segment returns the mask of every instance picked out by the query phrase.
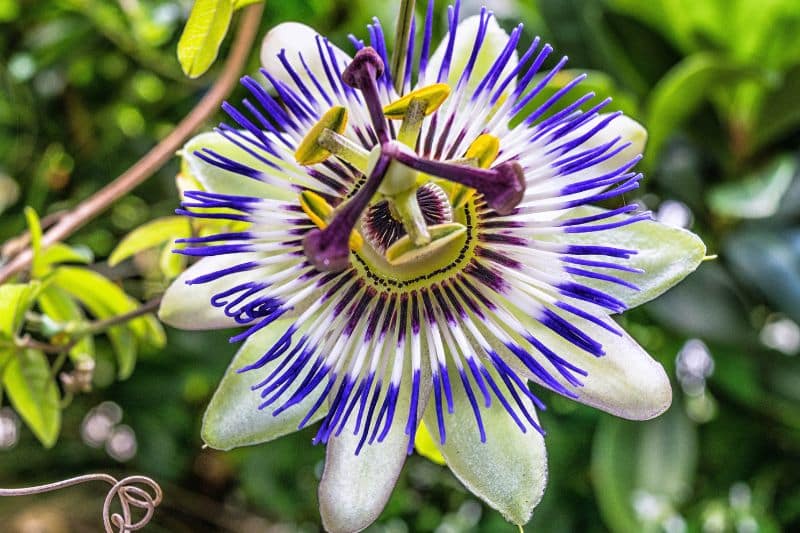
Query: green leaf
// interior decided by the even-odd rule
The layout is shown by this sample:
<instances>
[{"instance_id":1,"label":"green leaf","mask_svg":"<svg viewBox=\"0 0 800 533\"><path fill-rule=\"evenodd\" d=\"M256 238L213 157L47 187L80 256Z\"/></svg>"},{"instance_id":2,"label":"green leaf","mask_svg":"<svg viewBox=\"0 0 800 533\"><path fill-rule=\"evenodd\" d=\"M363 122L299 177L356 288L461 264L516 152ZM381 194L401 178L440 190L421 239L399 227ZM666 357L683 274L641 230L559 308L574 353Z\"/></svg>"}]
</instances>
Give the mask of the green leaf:
<instances>
[{"instance_id":1,"label":"green leaf","mask_svg":"<svg viewBox=\"0 0 800 533\"><path fill-rule=\"evenodd\" d=\"M778 86L764 95L763 102L758 111L757 124L752 130L752 141L754 149L763 148L796 130L800 122L800 108L797 104L797 96L800 92L800 63L782 75Z\"/></svg>"},{"instance_id":2,"label":"green leaf","mask_svg":"<svg viewBox=\"0 0 800 533\"><path fill-rule=\"evenodd\" d=\"M60 399L58 389L52 377L47 359L41 351L28 349L17 353L8 363L3 376L3 385L12 405L42 444L49 449L54 445L59 435L61 423Z\"/></svg>"},{"instance_id":3,"label":"green leaf","mask_svg":"<svg viewBox=\"0 0 800 533\"><path fill-rule=\"evenodd\" d=\"M69 293L85 307L96 317L101 319L121 315L134 310L141 304L126 294L119 286L98 273L84 268L62 266L54 270L52 277L52 282ZM137 338L143 343L156 347L162 347L166 341L165 333L159 321L151 314L133 319L126 323L125 327L130 328Z\"/></svg>"},{"instance_id":4,"label":"green leaf","mask_svg":"<svg viewBox=\"0 0 800 533\"><path fill-rule=\"evenodd\" d=\"M191 236L191 226L188 218L175 216L155 219L137 228L125 236L110 255L108 260L109 266L114 267L122 261L144 250L158 246L175 239Z\"/></svg>"},{"instance_id":5,"label":"green leaf","mask_svg":"<svg viewBox=\"0 0 800 533\"><path fill-rule=\"evenodd\" d=\"M633 423L612 417L603 417L595 435L592 454L592 477L595 489L595 495L607 526L615 532L642 532L644 525L637 516L633 505L637 494L645 493L663 502L669 509L684 501L689 494L694 480L697 461L697 437L695 428L685 415L681 406L677 402L672 408L659 418L646 422Z\"/></svg>"},{"instance_id":6,"label":"green leaf","mask_svg":"<svg viewBox=\"0 0 800 533\"><path fill-rule=\"evenodd\" d=\"M794 228L781 230L766 230L756 229L741 231L730 236L724 243L725 256L729 263L732 271L738 278L761 292L770 304L787 315L795 321L800 323L800 230Z\"/></svg>"},{"instance_id":7,"label":"green leaf","mask_svg":"<svg viewBox=\"0 0 800 533\"><path fill-rule=\"evenodd\" d=\"M233 0L196 0L193 6L188 20L178 43L177 55L184 73L191 78L197 78L208 70L217 58L220 46L226 35L231 21L233 10Z\"/></svg>"},{"instance_id":8,"label":"green leaf","mask_svg":"<svg viewBox=\"0 0 800 533\"><path fill-rule=\"evenodd\" d=\"M8 284L0 285L0 337L10 338L17 334L24 320L25 314L30 308L42 286L39 282L32 282L28 284Z\"/></svg>"},{"instance_id":9,"label":"green leaf","mask_svg":"<svg viewBox=\"0 0 800 533\"><path fill-rule=\"evenodd\" d=\"M259 410L258 407L263 401L259 393L252 390L251 386L270 373L281 363L280 359L266 364L257 375L252 372L237 373L237 370L259 359L280 337L292 322L283 319L264 328L248 338L236 354L212 398L204 416L202 430L202 440L212 448L223 450L262 443L295 431L321 392L322 387L298 404L286 410L278 417L272 416L271 411L279 406L291 396L293 389L288 390L276 401L271 409ZM320 409L309 424L325 415L326 409Z\"/></svg>"},{"instance_id":10,"label":"green leaf","mask_svg":"<svg viewBox=\"0 0 800 533\"><path fill-rule=\"evenodd\" d=\"M738 182L720 185L711 190L708 201L712 211L717 215L743 219L751 219L766 218L775 214L778 210L785 193L789 188L797 171L797 161L792 156L785 156L778 159L761 171Z\"/></svg>"},{"instance_id":11,"label":"green leaf","mask_svg":"<svg viewBox=\"0 0 800 533\"><path fill-rule=\"evenodd\" d=\"M698 53L685 58L668 72L659 82L651 93L648 106L646 122L649 134L649 145L646 155L646 161L651 165L655 162L665 141L678 127L698 109L701 103L709 98L713 90L730 83L732 78L745 76L746 70L733 66L722 57L709 53Z\"/></svg>"},{"instance_id":12,"label":"green leaf","mask_svg":"<svg viewBox=\"0 0 800 533\"><path fill-rule=\"evenodd\" d=\"M642 221L598 233L541 235L541 239L572 244L584 244L605 245L638 250L624 265L644 270L643 274L620 272L614 272L615 276L630 282L638 287L639 291L608 282L581 277L581 282L589 286L597 288L623 301L631 308L652 300L674 286L695 270L699 266L706 254L706 247L702 240L690 231L665 225L654 221ZM595 207L581 207L564 213L561 219L594 215L605 210ZM617 220L618 216L608 220Z\"/></svg>"},{"instance_id":13,"label":"green leaf","mask_svg":"<svg viewBox=\"0 0 800 533\"><path fill-rule=\"evenodd\" d=\"M42 265L48 266L64 263L73 263L90 264L94 261L94 256L90 248L83 246L71 246L61 243L54 243L42 251L41 258Z\"/></svg>"},{"instance_id":14,"label":"green leaf","mask_svg":"<svg viewBox=\"0 0 800 533\"><path fill-rule=\"evenodd\" d=\"M233 0L233 8L234 10L238 10L247 6L265 1L263 0Z\"/></svg>"},{"instance_id":15,"label":"green leaf","mask_svg":"<svg viewBox=\"0 0 800 533\"><path fill-rule=\"evenodd\" d=\"M68 324L79 324L86 321L84 313L76 301L64 290L54 285L50 285L39 293L37 301L39 307L45 316L57 323ZM71 360L76 361L94 357L95 353L94 340L90 334L81 338L70 351Z\"/></svg>"},{"instance_id":16,"label":"green leaf","mask_svg":"<svg viewBox=\"0 0 800 533\"><path fill-rule=\"evenodd\" d=\"M648 304L647 311L657 319L663 326L687 336L694 336L728 345L748 346L755 343L757 335L751 323L749 310L739 295L736 285L722 265L720 261L710 261L702 264L695 273L679 285Z\"/></svg>"},{"instance_id":17,"label":"green leaf","mask_svg":"<svg viewBox=\"0 0 800 533\"><path fill-rule=\"evenodd\" d=\"M31 271L34 277L40 277L44 272L41 264L42 232L41 224L38 215L34 209L30 207L25 207L24 212L30 234L31 248L33 255Z\"/></svg>"},{"instance_id":18,"label":"green leaf","mask_svg":"<svg viewBox=\"0 0 800 533\"><path fill-rule=\"evenodd\" d=\"M130 377L135 367L137 356L138 341L130 329L123 326L114 326L105 331L113 347L117 362L117 371L118 379L124 380Z\"/></svg>"}]
</instances>

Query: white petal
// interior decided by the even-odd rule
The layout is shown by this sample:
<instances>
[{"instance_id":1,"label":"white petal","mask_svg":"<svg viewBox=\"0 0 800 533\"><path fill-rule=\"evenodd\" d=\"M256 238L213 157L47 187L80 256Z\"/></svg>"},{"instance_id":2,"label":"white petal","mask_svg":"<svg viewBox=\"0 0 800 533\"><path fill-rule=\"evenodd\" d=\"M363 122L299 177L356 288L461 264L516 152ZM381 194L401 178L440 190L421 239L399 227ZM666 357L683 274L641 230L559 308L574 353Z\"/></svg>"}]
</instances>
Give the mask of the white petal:
<instances>
[{"instance_id":1,"label":"white petal","mask_svg":"<svg viewBox=\"0 0 800 533\"><path fill-rule=\"evenodd\" d=\"M481 442L479 433L470 403L460 382L452 381L455 411L451 416L445 412L446 432L446 442L441 446L437 428L438 424L434 404L429 405L424 419L449 468L468 489L502 514L508 520L521 526L529 521L533 510L542 498L547 482L547 464L545 442L541 434L528 425L524 434L495 397L490 408L481 408L481 414L486 432L486 442ZM529 399L519 394L529 411L536 420L535 409ZM514 401L504 389L505 398L514 406ZM499 387L503 389L500 379L493 374Z\"/></svg>"},{"instance_id":2,"label":"white petal","mask_svg":"<svg viewBox=\"0 0 800 533\"><path fill-rule=\"evenodd\" d=\"M262 42L260 56L262 65L272 76L296 89L295 83L278 56L284 49L286 53L286 58L295 71L312 92L316 93L315 88L299 57L301 53L309 69L324 87L329 87L317 45L318 32L305 24L294 22L281 23L266 34ZM350 56L334 45L334 53L341 62L349 63Z\"/></svg>"},{"instance_id":3,"label":"white petal","mask_svg":"<svg viewBox=\"0 0 800 533\"><path fill-rule=\"evenodd\" d=\"M255 253L241 253L203 258L186 270L172 282L163 295L158 314L159 318L168 325L185 330L199 330L229 328L240 326L234 319L225 315L222 309L212 306L210 301L213 296L223 290L252 279L254 275L251 271L228 275L208 283L189 285L186 282L201 276L246 262L258 257Z\"/></svg>"},{"instance_id":4,"label":"white petal","mask_svg":"<svg viewBox=\"0 0 800 533\"><path fill-rule=\"evenodd\" d=\"M647 141L647 131L641 124L623 114L612 119L608 124L569 152L575 154L605 145L619 138L618 142L612 147L613 151L624 144L631 143L612 157L581 171L562 176L554 173L552 177L527 188L527 193L534 193L539 189L549 191L575 183L604 175L615 171L626 165L643 152ZM609 117L605 113L589 121L560 139L558 145L567 143L587 133ZM524 165L536 167L536 162L545 157L544 152L553 148L550 146L526 152L521 161ZM610 186L606 186L587 190L558 198L564 203L595 195ZM538 213L530 219L538 221L546 221L565 216L566 211L555 209Z\"/></svg>"},{"instance_id":5,"label":"white petal","mask_svg":"<svg viewBox=\"0 0 800 533\"><path fill-rule=\"evenodd\" d=\"M647 131L640 123L625 115L621 115L613 119L610 123L587 140L576 149L581 151L606 144L618 137L622 138L621 143L631 143L629 146L613 157L596 166L591 167L597 175L614 170L638 155L643 153L647 142ZM565 137L565 140L577 137L589 131L608 116L604 114L599 116Z\"/></svg>"},{"instance_id":6,"label":"white petal","mask_svg":"<svg viewBox=\"0 0 800 533\"><path fill-rule=\"evenodd\" d=\"M247 196L262 198L289 199L294 196L288 191L288 187L282 188L271 186L249 177L222 169L198 157L196 153L208 149L220 155L242 164L263 172L275 174L275 170L270 168L262 162L217 132L207 132L198 135L189 140L183 148L181 154L188 166L191 173L207 191L224 194ZM246 131L244 135L251 136ZM253 147L256 152L261 151Z\"/></svg>"},{"instance_id":7,"label":"white petal","mask_svg":"<svg viewBox=\"0 0 800 533\"><path fill-rule=\"evenodd\" d=\"M495 18L491 17L488 23L485 37L480 51L476 59L467 89L467 94L471 94L474 89L484 77L508 42L509 36L507 32L500 27ZM447 81L449 85L453 86L457 83L467 64L474 46L480 23L480 16L476 15L467 18L460 22L457 29L450 70ZM425 83L430 84L435 82L446 52L449 33L443 38L430 60L428 64ZM508 73L517 66L518 56L515 51L505 67L499 79L503 80ZM515 85L513 80L506 90L513 90Z\"/></svg>"},{"instance_id":8,"label":"white petal","mask_svg":"<svg viewBox=\"0 0 800 533\"><path fill-rule=\"evenodd\" d=\"M291 320L279 320L251 335L238 351L210 402L203 419L202 436L204 442L214 449L227 450L238 447L262 443L295 431L312 406L317 400L323 388L319 387L300 402L274 417L272 412L290 398L296 387L290 387L270 406L262 410L258 408L263 399L259 391L251 391L251 386L265 378L282 362L281 358L268 363L260 369L239 373L239 369L258 360L266 351L270 349L291 324ZM326 407L321 406L307 424L311 424L326 415ZM310 369L310 365L298 375L297 382L301 382Z\"/></svg>"},{"instance_id":9,"label":"white petal","mask_svg":"<svg viewBox=\"0 0 800 533\"><path fill-rule=\"evenodd\" d=\"M404 380L397 401L397 407L392 427L384 441L380 443L365 444L357 457L355 453L361 435L353 435L356 417L352 417L338 437L332 437L327 445L325 469L319 487L320 512L325 530L331 533L347 533L361 531L377 519L388 501L407 457L408 437L405 432L410 396L410 380ZM423 367L420 390L419 412L424 411L430 392L430 378L427 370Z\"/></svg>"},{"instance_id":10,"label":"white petal","mask_svg":"<svg viewBox=\"0 0 800 533\"><path fill-rule=\"evenodd\" d=\"M564 315L568 320L579 323L580 330L601 344L606 355L596 357L576 347L537 322L525 319L525 324L533 335L562 358L588 372L588 377L582 378L584 387L568 387L578 394L577 401L603 410L620 417L633 420L644 420L657 417L671 405L672 393L670 382L661 364L652 358L624 331L620 337L584 320ZM529 373L525 373L529 378L540 383ZM608 322L608 317L599 317ZM520 369L516 362L514 367Z\"/></svg>"}]
</instances>

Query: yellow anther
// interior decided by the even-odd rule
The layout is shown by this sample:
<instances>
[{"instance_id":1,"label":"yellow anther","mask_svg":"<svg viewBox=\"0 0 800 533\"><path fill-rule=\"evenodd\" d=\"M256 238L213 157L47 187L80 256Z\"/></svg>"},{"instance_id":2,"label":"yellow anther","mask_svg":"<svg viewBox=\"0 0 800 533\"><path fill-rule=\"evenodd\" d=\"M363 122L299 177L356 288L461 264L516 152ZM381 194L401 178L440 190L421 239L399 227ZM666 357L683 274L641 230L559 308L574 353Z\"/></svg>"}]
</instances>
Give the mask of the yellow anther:
<instances>
[{"instance_id":1,"label":"yellow anther","mask_svg":"<svg viewBox=\"0 0 800 533\"><path fill-rule=\"evenodd\" d=\"M482 134L474 140L467 150L464 159L471 164L483 168L489 168L498 156L500 143L498 137L490 134ZM474 194L474 189L453 182L450 188L450 193L451 203L454 208L462 207Z\"/></svg>"},{"instance_id":2,"label":"yellow anther","mask_svg":"<svg viewBox=\"0 0 800 533\"><path fill-rule=\"evenodd\" d=\"M301 142L295 152L296 161L302 165L311 165L323 162L331 155L330 151L318 143L319 138L325 130L330 130L338 134L342 134L346 130L348 116L346 108L342 106L335 106L326 112L323 116L311 129Z\"/></svg>"},{"instance_id":3,"label":"yellow anther","mask_svg":"<svg viewBox=\"0 0 800 533\"><path fill-rule=\"evenodd\" d=\"M499 153L500 143L498 137L490 134L483 134L476 138L466 151L466 159L476 159L478 167L483 168L489 168L492 163L497 157Z\"/></svg>"},{"instance_id":4,"label":"yellow anther","mask_svg":"<svg viewBox=\"0 0 800 533\"><path fill-rule=\"evenodd\" d=\"M300 203L301 207L304 212L318 228L323 229L328 226L328 221L332 215L334 210L326 200L319 195L311 191L305 191L300 194ZM352 250L357 251L363 246L363 239L359 233L354 230L351 234L349 240L349 245Z\"/></svg>"},{"instance_id":5,"label":"yellow anther","mask_svg":"<svg viewBox=\"0 0 800 533\"><path fill-rule=\"evenodd\" d=\"M444 83L437 83L413 91L384 107L383 111L385 116L390 119L403 119L413 100L425 101L424 115L428 115L432 113L446 100L450 93L450 87Z\"/></svg>"}]
</instances>

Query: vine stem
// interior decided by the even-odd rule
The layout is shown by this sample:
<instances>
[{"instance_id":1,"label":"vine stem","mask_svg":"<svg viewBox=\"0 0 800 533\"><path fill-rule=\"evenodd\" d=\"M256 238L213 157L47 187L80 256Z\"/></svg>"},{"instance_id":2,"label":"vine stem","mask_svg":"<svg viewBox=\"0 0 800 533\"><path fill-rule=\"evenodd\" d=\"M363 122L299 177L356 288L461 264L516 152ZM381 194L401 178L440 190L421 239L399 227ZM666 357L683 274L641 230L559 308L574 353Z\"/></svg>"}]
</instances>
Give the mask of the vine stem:
<instances>
[{"instance_id":1,"label":"vine stem","mask_svg":"<svg viewBox=\"0 0 800 533\"><path fill-rule=\"evenodd\" d=\"M153 480L145 476L132 476L119 480L108 474L99 473L85 475L65 480L38 486L13 489L0 488L0 497L11 497L28 496L46 493L88 482L101 481L112 486L106 497L103 506L103 523L106 533L112 533L115 529L121 533L127 533L141 529L151 521L156 507L161 503L163 496L161 487ZM131 507L142 509L144 516L137 522L132 522L133 518ZM111 507L116 497L123 513L112 513ZM142 485L150 489L151 493L137 485Z\"/></svg>"},{"instance_id":2,"label":"vine stem","mask_svg":"<svg viewBox=\"0 0 800 533\"><path fill-rule=\"evenodd\" d=\"M47 247L66 238L103 212L114 202L132 190L147 179L173 157L175 153L189 136L197 129L218 109L221 102L233 89L249 55L258 30L264 3L260 2L249 6L242 11L236 36L225 65L218 79L194 109L177 125L173 131L131 167L114 180L65 214L49 229L43 235L42 246ZM30 266L33 256L31 248L27 248L14 257L0 269L0 283L6 282L13 276Z\"/></svg>"}]
</instances>

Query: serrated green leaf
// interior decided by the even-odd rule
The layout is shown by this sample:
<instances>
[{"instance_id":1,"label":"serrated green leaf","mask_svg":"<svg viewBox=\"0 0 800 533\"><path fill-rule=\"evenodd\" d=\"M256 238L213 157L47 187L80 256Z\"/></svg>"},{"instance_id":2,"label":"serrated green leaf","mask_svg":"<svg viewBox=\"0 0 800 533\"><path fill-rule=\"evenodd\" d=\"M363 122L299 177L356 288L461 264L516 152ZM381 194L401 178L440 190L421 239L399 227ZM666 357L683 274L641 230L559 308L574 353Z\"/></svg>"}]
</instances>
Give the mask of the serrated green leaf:
<instances>
[{"instance_id":1,"label":"serrated green leaf","mask_svg":"<svg viewBox=\"0 0 800 533\"><path fill-rule=\"evenodd\" d=\"M109 256L108 262L111 267L115 266L124 260L144 250L158 246L175 239L188 237L192 234L189 220L185 217L174 216L155 219L137 228L125 236Z\"/></svg>"},{"instance_id":2,"label":"serrated green leaf","mask_svg":"<svg viewBox=\"0 0 800 533\"><path fill-rule=\"evenodd\" d=\"M763 170L740 181L721 185L711 190L708 198L708 202L713 212L718 215L743 219L753 219L770 217L777 212L783 197L794 179L798 165L794 157L786 156L778 159Z\"/></svg>"},{"instance_id":3,"label":"serrated green leaf","mask_svg":"<svg viewBox=\"0 0 800 533\"><path fill-rule=\"evenodd\" d=\"M259 410L258 406L263 401L258 392L254 392L250 387L260 379L252 372L238 373L237 370L257 360L264 355L265 351L277 341L291 323L286 320L280 320L266 327L249 337L236 354L212 398L203 419L202 436L204 442L213 448L223 450L262 443L297 430L298 425L318 397L321 387L298 404L288 409L275 418L269 410ZM260 375L267 375L279 365L280 359L266 364L260 371ZM291 389L274 403L278 407L291 396ZM309 423L313 423L327 412L321 408Z\"/></svg>"},{"instance_id":4,"label":"serrated green leaf","mask_svg":"<svg viewBox=\"0 0 800 533\"><path fill-rule=\"evenodd\" d=\"M52 275L52 282L70 294L92 313L96 317L101 319L121 315L134 310L141 304L126 294L119 286L98 273L84 268L63 266L55 269ZM151 314L133 319L126 323L125 327L130 328L140 342L156 347L162 347L166 341L165 333L159 321Z\"/></svg>"},{"instance_id":5,"label":"serrated green leaf","mask_svg":"<svg viewBox=\"0 0 800 533\"><path fill-rule=\"evenodd\" d=\"M196 0L193 6L188 20L179 41L177 52L178 59L185 74L191 78L197 78L208 70L217 58L220 46L226 35L230 24L233 12L233 0Z\"/></svg>"},{"instance_id":6,"label":"serrated green leaf","mask_svg":"<svg viewBox=\"0 0 800 533\"><path fill-rule=\"evenodd\" d=\"M653 221L640 221L635 223L597 233L586 233L542 235L541 239L572 244L589 244L615 246L638 251L624 265L642 269L644 273L615 272L614 275L637 286L638 291L620 285L582 277L581 282L589 286L597 288L623 301L630 308L640 305L659 296L682 280L699 266L706 254L705 244L698 236L684 229L672 227ZM581 207L567 212L562 218L573 218L594 215L605 210L595 207Z\"/></svg>"},{"instance_id":7,"label":"serrated green leaf","mask_svg":"<svg viewBox=\"0 0 800 533\"><path fill-rule=\"evenodd\" d=\"M28 349L18 352L8 363L3 376L4 388L12 405L34 434L45 447L49 448L54 445L59 435L61 423L60 399L58 389L52 377L47 359L41 351Z\"/></svg>"},{"instance_id":8,"label":"serrated green leaf","mask_svg":"<svg viewBox=\"0 0 800 533\"><path fill-rule=\"evenodd\" d=\"M29 310L41 288L41 284L35 281L28 284L8 284L0 285L0 337L12 338L19 330L24 319L25 313Z\"/></svg>"}]
</instances>

